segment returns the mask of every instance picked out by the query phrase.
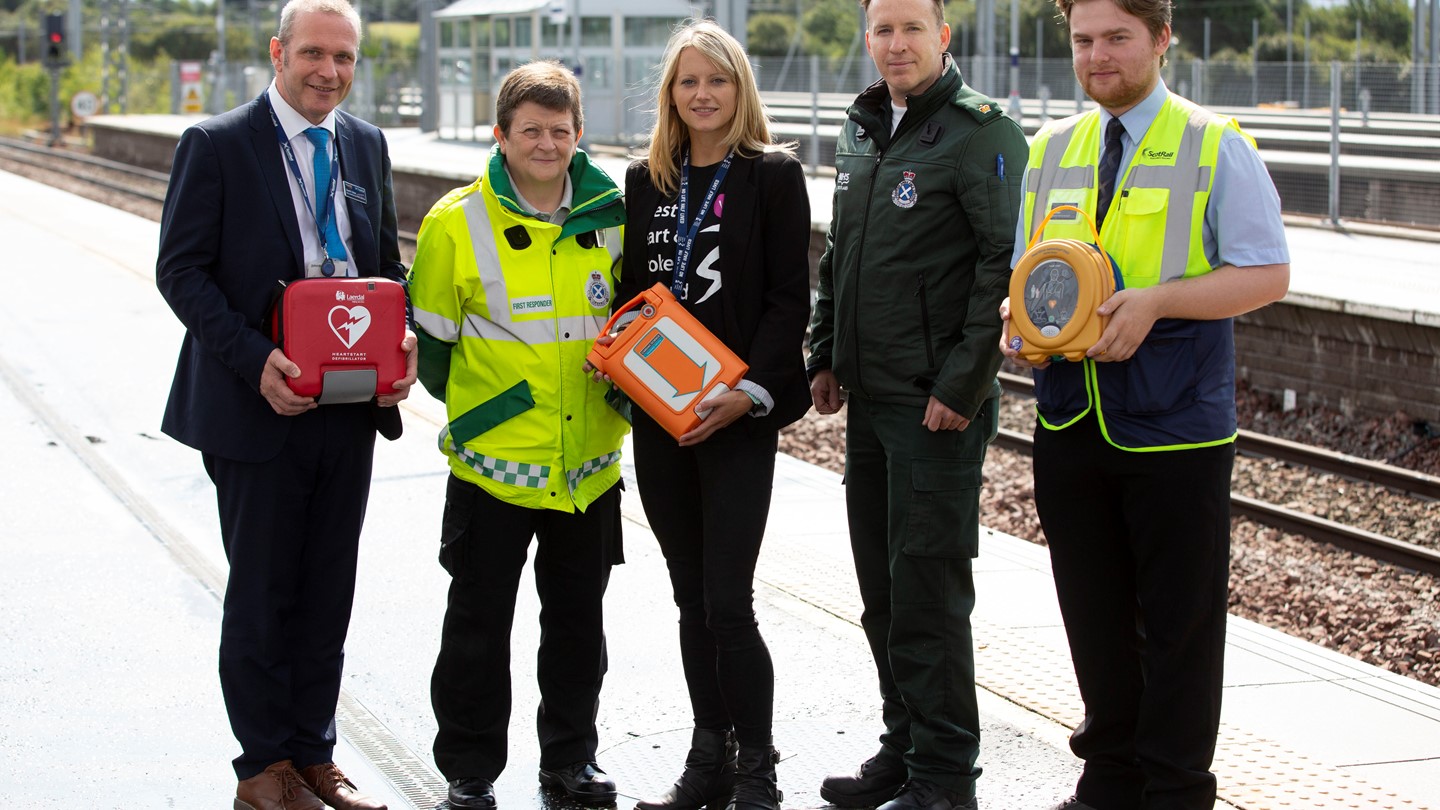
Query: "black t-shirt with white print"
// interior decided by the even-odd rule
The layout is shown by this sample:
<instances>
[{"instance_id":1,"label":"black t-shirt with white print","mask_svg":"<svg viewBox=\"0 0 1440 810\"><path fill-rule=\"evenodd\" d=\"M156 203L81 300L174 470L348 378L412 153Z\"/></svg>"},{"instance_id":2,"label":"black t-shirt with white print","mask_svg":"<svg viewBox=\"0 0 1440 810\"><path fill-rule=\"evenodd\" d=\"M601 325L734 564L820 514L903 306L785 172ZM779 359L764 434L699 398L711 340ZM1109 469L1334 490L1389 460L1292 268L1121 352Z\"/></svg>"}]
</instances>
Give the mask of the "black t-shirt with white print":
<instances>
[{"instance_id":1,"label":"black t-shirt with white print","mask_svg":"<svg viewBox=\"0 0 1440 810\"><path fill-rule=\"evenodd\" d=\"M700 322L713 332L720 333L723 316L720 291L724 281L719 259L719 243L724 211L725 189L723 184L705 213L691 251L685 289L677 297ZM657 282L672 287L677 249L677 212L679 189L673 195L660 201L652 218L647 240L647 278L644 287L648 288ZM719 164L707 166L691 166L689 174L687 225L693 221L694 212L704 203Z\"/></svg>"}]
</instances>

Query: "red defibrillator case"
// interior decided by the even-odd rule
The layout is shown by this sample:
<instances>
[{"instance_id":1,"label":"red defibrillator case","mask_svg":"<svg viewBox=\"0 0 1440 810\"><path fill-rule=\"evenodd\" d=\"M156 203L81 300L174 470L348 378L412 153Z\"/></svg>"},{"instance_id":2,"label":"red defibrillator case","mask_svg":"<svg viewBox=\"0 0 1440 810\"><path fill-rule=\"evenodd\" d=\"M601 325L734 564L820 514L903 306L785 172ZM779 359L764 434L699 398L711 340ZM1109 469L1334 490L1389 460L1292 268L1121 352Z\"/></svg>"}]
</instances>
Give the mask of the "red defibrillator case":
<instances>
[{"instance_id":1,"label":"red defibrillator case","mask_svg":"<svg viewBox=\"0 0 1440 810\"><path fill-rule=\"evenodd\" d=\"M595 345L586 357L592 366L609 376L614 383L672 436L678 438L698 426L703 418L698 404L732 389L744 376L749 366L693 317L663 284L657 283L617 310L601 332L608 335L622 316L638 308L636 316L609 346Z\"/></svg>"},{"instance_id":2,"label":"red defibrillator case","mask_svg":"<svg viewBox=\"0 0 1440 810\"><path fill-rule=\"evenodd\" d=\"M282 290L271 316L271 336L287 357L301 369L300 377L286 379L289 386L298 396L317 397L320 404L336 404L368 401L376 395L394 393L393 382L407 376L406 356L402 348L407 314L405 290L400 283L385 278L316 278L293 280Z\"/></svg>"}]
</instances>

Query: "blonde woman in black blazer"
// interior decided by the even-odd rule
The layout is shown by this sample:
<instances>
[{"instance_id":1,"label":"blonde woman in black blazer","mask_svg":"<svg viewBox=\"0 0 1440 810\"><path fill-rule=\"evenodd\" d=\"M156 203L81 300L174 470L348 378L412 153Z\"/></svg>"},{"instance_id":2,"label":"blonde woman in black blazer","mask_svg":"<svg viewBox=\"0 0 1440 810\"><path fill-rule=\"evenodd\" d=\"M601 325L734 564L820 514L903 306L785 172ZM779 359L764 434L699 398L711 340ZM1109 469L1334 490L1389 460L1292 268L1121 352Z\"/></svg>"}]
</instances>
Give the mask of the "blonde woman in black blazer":
<instances>
[{"instance_id":1,"label":"blonde woman in black blazer","mask_svg":"<svg viewBox=\"0 0 1440 810\"><path fill-rule=\"evenodd\" d=\"M698 21L679 30L668 44L657 101L657 119L646 156L631 165L626 178L627 223L622 275L616 301L622 303L658 282L672 288L688 310L748 364L750 370L737 388L701 404L712 409L704 423L677 441L635 408L634 449L640 499L666 558L679 617L681 656L694 716L692 747L678 782L661 797L640 802L637 810L695 810L699 807L774 810L779 806L772 732L774 670L753 611L753 576L769 510L779 430L803 416L810 404L801 346L809 313L809 207L803 170L790 145L773 145L750 65L739 43L712 21Z\"/></svg>"}]
</instances>

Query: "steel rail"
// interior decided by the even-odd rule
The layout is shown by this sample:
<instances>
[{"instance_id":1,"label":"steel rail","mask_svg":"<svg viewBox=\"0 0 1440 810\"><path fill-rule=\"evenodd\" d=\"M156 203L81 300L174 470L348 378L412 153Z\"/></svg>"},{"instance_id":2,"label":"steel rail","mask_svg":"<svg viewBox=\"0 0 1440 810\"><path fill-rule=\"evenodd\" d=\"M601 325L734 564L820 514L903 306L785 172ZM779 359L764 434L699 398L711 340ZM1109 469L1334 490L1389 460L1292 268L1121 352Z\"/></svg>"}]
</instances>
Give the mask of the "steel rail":
<instances>
[{"instance_id":1,"label":"steel rail","mask_svg":"<svg viewBox=\"0 0 1440 810\"><path fill-rule=\"evenodd\" d=\"M145 179L168 184L169 174L85 154L38 145L19 139L0 136L0 145L16 150L123 173Z\"/></svg>"},{"instance_id":2,"label":"steel rail","mask_svg":"<svg viewBox=\"0 0 1440 810\"><path fill-rule=\"evenodd\" d=\"M99 178L90 173L71 171L64 167L55 165L56 161L121 172L134 177L164 183L169 181L166 175L86 156L70 154L5 138L0 140L0 158L34 168L64 175L97 187L158 203L164 202L164 194L143 190L136 187Z\"/></svg>"},{"instance_id":3,"label":"steel rail","mask_svg":"<svg viewBox=\"0 0 1440 810\"><path fill-rule=\"evenodd\" d=\"M1440 552L1323 518L1254 499L1231 491L1232 514L1250 519L1354 552L1363 556L1391 563L1434 576L1440 576ZM998 446L1029 455L1033 455L1033 437L1002 427L994 443Z\"/></svg>"},{"instance_id":4,"label":"steel rail","mask_svg":"<svg viewBox=\"0 0 1440 810\"><path fill-rule=\"evenodd\" d=\"M1245 455L1267 457L1394 489L1425 498L1440 499L1440 477L1391 465L1241 429L1237 441L1237 451ZM999 375L1002 386L1009 391L1033 397L1033 381L1027 377L1003 372Z\"/></svg>"},{"instance_id":5,"label":"steel rail","mask_svg":"<svg viewBox=\"0 0 1440 810\"><path fill-rule=\"evenodd\" d=\"M35 168L65 174L64 170L51 164L56 160L82 164L88 166L125 173L143 179L168 184L169 174L91 156L58 150L12 138L0 137L0 157ZM134 196L158 203L163 203L164 195L149 192L86 175L70 174L75 178L109 190ZM407 231L400 231L397 236L401 241L414 245L417 240L417 234ZM27 154L23 155L8 154L5 150L14 150ZM27 155L43 156L44 160L37 160Z\"/></svg>"}]
</instances>

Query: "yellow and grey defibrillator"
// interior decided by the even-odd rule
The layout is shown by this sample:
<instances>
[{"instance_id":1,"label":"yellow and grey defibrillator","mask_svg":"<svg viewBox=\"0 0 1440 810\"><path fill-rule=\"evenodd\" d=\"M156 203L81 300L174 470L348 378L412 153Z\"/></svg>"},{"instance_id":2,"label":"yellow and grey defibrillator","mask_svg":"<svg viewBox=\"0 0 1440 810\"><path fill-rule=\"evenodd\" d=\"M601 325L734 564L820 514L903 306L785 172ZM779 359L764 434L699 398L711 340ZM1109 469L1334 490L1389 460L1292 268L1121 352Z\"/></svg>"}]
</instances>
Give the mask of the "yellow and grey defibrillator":
<instances>
[{"instance_id":1,"label":"yellow and grey defibrillator","mask_svg":"<svg viewBox=\"0 0 1440 810\"><path fill-rule=\"evenodd\" d=\"M1074 206L1060 205L1050 210L1040 223L1013 271L1010 283L1010 347L1028 362L1037 363L1050 359L1080 360L1102 335L1109 317L1097 315L1096 309L1123 285L1119 272L1101 245L1094 223L1084 211ZM1073 211L1085 217L1095 240L1094 245L1071 239L1054 239L1041 242L1040 237L1052 216L1063 210Z\"/></svg>"}]
</instances>

